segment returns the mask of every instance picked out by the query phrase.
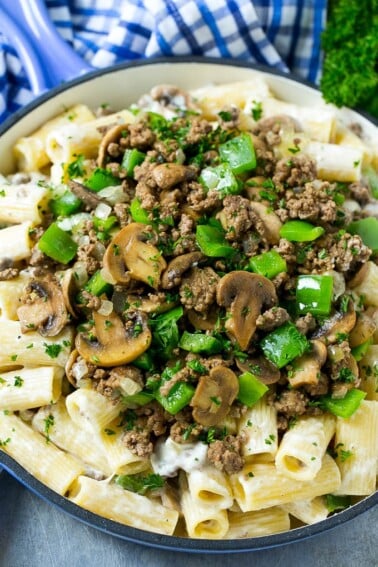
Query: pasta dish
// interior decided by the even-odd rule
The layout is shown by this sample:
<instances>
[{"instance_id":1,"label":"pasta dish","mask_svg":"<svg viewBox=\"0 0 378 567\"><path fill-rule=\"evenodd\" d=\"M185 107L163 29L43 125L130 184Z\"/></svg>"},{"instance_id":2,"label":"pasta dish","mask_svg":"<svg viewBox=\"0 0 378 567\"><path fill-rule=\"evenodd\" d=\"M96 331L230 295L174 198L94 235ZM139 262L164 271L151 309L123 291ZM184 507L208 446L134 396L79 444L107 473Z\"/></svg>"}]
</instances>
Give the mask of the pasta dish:
<instances>
[{"instance_id":1,"label":"pasta dish","mask_svg":"<svg viewBox=\"0 0 378 567\"><path fill-rule=\"evenodd\" d=\"M378 211L378 149L359 124L345 124L328 104L310 108L279 100L259 73L252 81L208 86L188 92L172 85L159 84L126 109L90 108L83 102L70 107L15 144L18 171L0 177L0 457L4 451L41 482L79 506L116 522L160 534L205 539L236 539L268 535L319 522L376 491L378 453Z\"/></svg>"}]
</instances>

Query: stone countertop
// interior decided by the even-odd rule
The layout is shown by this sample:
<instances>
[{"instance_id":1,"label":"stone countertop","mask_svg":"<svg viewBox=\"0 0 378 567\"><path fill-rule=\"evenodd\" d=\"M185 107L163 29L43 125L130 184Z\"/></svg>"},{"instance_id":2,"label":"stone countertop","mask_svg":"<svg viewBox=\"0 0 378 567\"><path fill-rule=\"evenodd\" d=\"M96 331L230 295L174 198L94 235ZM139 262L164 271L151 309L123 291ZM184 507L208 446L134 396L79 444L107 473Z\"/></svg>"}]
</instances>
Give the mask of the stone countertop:
<instances>
[{"instance_id":1,"label":"stone countertop","mask_svg":"<svg viewBox=\"0 0 378 567\"><path fill-rule=\"evenodd\" d=\"M0 477L0 567L170 567L176 563L183 567L215 567L221 561L223 567L229 567L241 564L262 567L281 567L301 565L309 567L378 567L377 531L378 521L378 507L347 523L329 532L301 542L274 549L229 555L215 555L179 553L162 550L157 550L118 539L82 524L30 492L5 472Z\"/></svg>"}]
</instances>

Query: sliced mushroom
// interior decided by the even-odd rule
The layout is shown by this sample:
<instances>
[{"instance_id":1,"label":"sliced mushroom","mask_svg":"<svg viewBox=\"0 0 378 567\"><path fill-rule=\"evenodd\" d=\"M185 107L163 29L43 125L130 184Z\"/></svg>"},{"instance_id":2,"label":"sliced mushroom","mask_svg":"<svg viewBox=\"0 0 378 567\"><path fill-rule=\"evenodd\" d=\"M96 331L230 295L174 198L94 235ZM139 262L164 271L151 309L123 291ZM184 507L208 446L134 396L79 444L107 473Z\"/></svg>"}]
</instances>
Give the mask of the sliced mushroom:
<instances>
[{"instance_id":1,"label":"sliced mushroom","mask_svg":"<svg viewBox=\"0 0 378 567\"><path fill-rule=\"evenodd\" d=\"M64 271L63 277L61 281L61 285L64 301L66 308L73 318L77 318L78 314L76 310L75 297L79 290L73 269L69 269Z\"/></svg>"},{"instance_id":2,"label":"sliced mushroom","mask_svg":"<svg viewBox=\"0 0 378 567\"><path fill-rule=\"evenodd\" d=\"M264 226L265 237L269 244L278 244L280 239L280 230L282 226L282 223L279 218L274 212L270 210L270 207L261 202L251 201L250 206L251 210L260 218Z\"/></svg>"},{"instance_id":3,"label":"sliced mushroom","mask_svg":"<svg viewBox=\"0 0 378 567\"><path fill-rule=\"evenodd\" d=\"M305 385L314 385L318 384L320 375L320 370L327 358L327 348L323 342L319 340L311 340L312 347L311 351L296 359L295 363L288 377L290 385L295 388Z\"/></svg>"},{"instance_id":4,"label":"sliced mushroom","mask_svg":"<svg viewBox=\"0 0 378 567\"><path fill-rule=\"evenodd\" d=\"M376 324L370 316L365 313L360 313L357 318L355 325L351 331L349 335L349 343L352 348L356 347L364 343L372 337L373 337L376 330Z\"/></svg>"},{"instance_id":5,"label":"sliced mushroom","mask_svg":"<svg viewBox=\"0 0 378 567\"><path fill-rule=\"evenodd\" d=\"M99 148L98 156L97 161L98 166L101 168L105 167L107 160L107 149L110 144L116 142L121 138L123 134L127 129L127 125L123 123L116 125L108 130L102 139Z\"/></svg>"},{"instance_id":6,"label":"sliced mushroom","mask_svg":"<svg viewBox=\"0 0 378 567\"><path fill-rule=\"evenodd\" d=\"M94 210L102 201L94 192L89 189L84 185L74 180L70 180L68 183L70 190L84 203L86 210Z\"/></svg>"},{"instance_id":7,"label":"sliced mushroom","mask_svg":"<svg viewBox=\"0 0 378 567\"><path fill-rule=\"evenodd\" d=\"M242 372L249 372L255 375L262 382L267 385L275 383L279 381L281 376L280 370L272 363L263 356L259 356L255 358L249 358L242 361L236 358L236 364Z\"/></svg>"},{"instance_id":8,"label":"sliced mushroom","mask_svg":"<svg viewBox=\"0 0 378 567\"><path fill-rule=\"evenodd\" d=\"M152 171L152 177L160 189L167 190L185 181L190 181L196 179L196 173L194 169L188 166L176 163L164 163L156 166Z\"/></svg>"},{"instance_id":9,"label":"sliced mushroom","mask_svg":"<svg viewBox=\"0 0 378 567\"><path fill-rule=\"evenodd\" d=\"M186 254L181 255L174 258L170 261L166 269L162 274L161 283L163 289L170 289L176 286L180 285L182 276L186 271L192 267L197 265L203 258L202 252L191 252Z\"/></svg>"},{"instance_id":10,"label":"sliced mushroom","mask_svg":"<svg viewBox=\"0 0 378 567\"><path fill-rule=\"evenodd\" d=\"M134 360L149 348L151 341L151 333L147 324L147 316L141 311L135 310L133 320L127 322L131 325L125 325L119 316L113 312L109 315L102 315L97 312L93 313L94 328L90 333L82 332L78 333L75 343L76 348L79 354L86 360L104 367L111 367L126 364Z\"/></svg>"},{"instance_id":11,"label":"sliced mushroom","mask_svg":"<svg viewBox=\"0 0 378 567\"><path fill-rule=\"evenodd\" d=\"M338 341L342 334L348 335L355 325L356 321L356 314L353 301L349 298L347 310L346 312L337 312L323 323L319 329L312 335L312 339L324 338L329 343L333 343Z\"/></svg>"},{"instance_id":12,"label":"sliced mushroom","mask_svg":"<svg viewBox=\"0 0 378 567\"><path fill-rule=\"evenodd\" d=\"M105 252L103 260L103 265L106 272L109 273L115 283L128 283L130 278L143 282L156 289L160 283L160 277L167 265L159 250L155 246L150 243L145 241L147 233L145 224L140 223L131 223L120 230L114 237Z\"/></svg>"},{"instance_id":13,"label":"sliced mushroom","mask_svg":"<svg viewBox=\"0 0 378 567\"><path fill-rule=\"evenodd\" d=\"M263 276L243 271L233 271L224 276L219 282L217 288L217 304L228 309L228 316L225 324L225 328L231 339L236 341L242 350L246 350L256 329L256 322L257 318L261 313L263 307L268 308L273 307L278 301L275 288L272 282Z\"/></svg>"},{"instance_id":14,"label":"sliced mushroom","mask_svg":"<svg viewBox=\"0 0 378 567\"><path fill-rule=\"evenodd\" d=\"M196 108L192 99L189 93L181 89L175 85L167 84L162 84L156 86L151 89L150 94L153 100L158 101L162 106L169 107L175 109L194 109Z\"/></svg>"},{"instance_id":15,"label":"sliced mushroom","mask_svg":"<svg viewBox=\"0 0 378 567\"><path fill-rule=\"evenodd\" d=\"M56 282L51 279L32 279L26 286L23 296L21 300L23 304L17 309L17 315L20 321L21 327L21 331L25 333L32 330L38 330L42 336L57 336L68 322L68 316L61 287Z\"/></svg>"},{"instance_id":16,"label":"sliced mushroom","mask_svg":"<svg viewBox=\"0 0 378 567\"><path fill-rule=\"evenodd\" d=\"M191 401L191 405L193 408L193 417L196 422L207 427L216 425L222 422L229 410L239 391L239 385L238 380L234 372L225 366L216 366L210 372L208 376L201 376L198 383L195 393Z\"/></svg>"},{"instance_id":17,"label":"sliced mushroom","mask_svg":"<svg viewBox=\"0 0 378 567\"><path fill-rule=\"evenodd\" d=\"M213 305L209 310L203 313L199 313L193 309L187 310L187 316L190 322L196 330L208 331L214 330L217 323L219 314L217 308Z\"/></svg>"}]
</instances>

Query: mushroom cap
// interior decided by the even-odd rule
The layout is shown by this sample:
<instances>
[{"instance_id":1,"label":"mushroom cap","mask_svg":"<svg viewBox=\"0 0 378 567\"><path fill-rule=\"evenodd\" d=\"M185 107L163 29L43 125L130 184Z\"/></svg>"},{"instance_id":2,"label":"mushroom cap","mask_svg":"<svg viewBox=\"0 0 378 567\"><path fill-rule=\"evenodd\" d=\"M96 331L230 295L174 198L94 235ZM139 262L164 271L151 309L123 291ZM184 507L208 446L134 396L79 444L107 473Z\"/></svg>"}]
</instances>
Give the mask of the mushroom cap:
<instances>
[{"instance_id":1,"label":"mushroom cap","mask_svg":"<svg viewBox=\"0 0 378 567\"><path fill-rule=\"evenodd\" d=\"M155 289L159 287L161 274L165 269L167 265L158 248L146 241L146 225L141 223L131 223L119 231L114 237L106 249L103 260L104 269L110 274L115 283L128 283L130 278L141 281L149 285Z\"/></svg>"},{"instance_id":2,"label":"mushroom cap","mask_svg":"<svg viewBox=\"0 0 378 567\"><path fill-rule=\"evenodd\" d=\"M222 422L228 413L233 402L238 394L239 388L239 382L234 372L228 368L220 365L212 368L208 376L201 376L191 402L193 409L193 416L196 422L207 427L216 425Z\"/></svg>"},{"instance_id":3,"label":"mushroom cap","mask_svg":"<svg viewBox=\"0 0 378 567\"><path fill-rule=\"evenodd\" d=\"M226 321L225 328L231 339L236 341L242 350L246 350L256 329L256 321L261 312L263 307L270 308L277 304L278 301L274 284L267 278L260 275L240 270L231 272L225 275L219 282L217 288L217 304L226 308L229 310L229 316Z\"/></svg>"},{"instance_id":4,"label":"mushroom cap","mask_svg":"<svg viewBox=\"0 0 378 567\"><path fill-rule=\"evenodd\" d=\"M293 369L288 378L289 382L292 387L298 387L307 384L312 385L316 385L319 381L320 370L326 361L327 357L327 347L320 339L311 341L312 348L310 352L306 353L297 359L293 365Z\"/></svg>"},{"instance_id":5,"label":"mushroom cap","mask_svg":"<svg viewBox=\"0 0 378 567\"><path fill-rule=\"evenodd\" d=\"M127 131L127 124L121 123L122 124L117 124L113 127L108 130L102 139L99 148L97 163L98 167L103 168L106 164L107 153L107 149L110 143L114 142L118 142L118 141L122 136L123 132Z\"/></svg>"},{"instance_id":6,"label":"mushroom cap","mask_svg":"<svg viewBox=\"0 0 378 567\"><path fill-rule=\"evenodd\" d=\"M162 274L161 283L163 289L170 289L180 284L181 282L181 277L187 270L196 265L204 258L203 254L199 251L195 251L175 257L169 263L166 269Z\"/></svg>"},{"instance_id":7,"label":"mushroom cap","mask_svg":"<svg viewBox=\"0 0 378 567\"><path fill-rule=\"evenodd\" d=\"M37 329L42 336L57 336L68 322L68 316L61 287L53 279L49 278L43 279L35 278L28 282L25 288L23 298L23 304L17 309L17 313L21 326L22 333Z\"/></svg>"},{"instance_id":8,"label":"mushroom cap","mask_svg":"<svg viewBox=\"0 0 378 567\"><path fill-rule=\"evenodd\" d=\"M281 376L280 370L271 362L262 355L254 358L249 358L243 361L236 359L236 364L242 372L250 372L255 375L261 382L267 385L275 383L279 381Z\"/></svg>"},{"instance_id":9,"label":"mushroom cap","mask_svg":"<svg viewBox=\"0 0 378 567\"><path fill-rule=\"evenodd\" d=\"M86 360L104 367L109 367L123 365L131 362L148 349L151 343L151 332L147 324L147 315L140 311L136 310L133 313L133 324L126 327L122 320L114 311L108 315L102 315L97 312L93 313L95 339L91 336L84 332L79 333L76 338L75 345L79 354Z\"/></svg>"},{"instance_id":10,"label":"mushroom cap","mask_svg":"<svg viewBox=\"0 0 378 567\"><path fill-rule=\"evenodd\" d=\"M185 181L190 181L196 179L196 173L193 168L180 164L170 162L157 165L152 171L152 177L159 188L163 190L168 190Z\"/></svg>"},{"instance_id":11,"label":"mushroom cap","mask_svg":"<svg viewBox=\"0 0 378 567\"><path fill-rule=\"evenodd\" d=\"M326 339L328 343L333 343L337 341L340 334L349 334L355 325L356 323L356 314L353 301L349 299L347 310L345 313L341 312L337 312L324 322L318 330L313 334L312 338L322 338Z\"/></svg>"}]
</instances>

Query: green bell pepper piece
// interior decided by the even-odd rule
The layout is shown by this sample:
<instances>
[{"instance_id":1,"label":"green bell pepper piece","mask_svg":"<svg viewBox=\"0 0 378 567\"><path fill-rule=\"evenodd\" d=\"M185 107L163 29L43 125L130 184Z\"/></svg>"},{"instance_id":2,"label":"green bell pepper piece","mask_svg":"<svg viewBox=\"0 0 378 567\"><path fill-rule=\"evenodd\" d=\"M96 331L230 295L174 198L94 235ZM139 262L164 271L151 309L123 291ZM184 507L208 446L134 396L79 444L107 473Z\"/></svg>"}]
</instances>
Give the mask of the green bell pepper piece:
<instances>
[{"instance_id":1,"label":"green bell pepper piece","mask_svg":"<svg viewBox=\"0 0 378 567\"><path fill-rule=\"evenodd\" d=\"M206 225L198 225L196 229L196 240L199 247L204 254L209 257L222 257L229 258L235 254L235 250L226 240L223 233L225 232L214 226Z\"/></svg>"},{"instance_id":2,"label":"green bell pepper piece","mask_svg":"<svg viewBox=\"0 0 378 567\"><path fill-rule=\"evenodd\" d=\"M270 251L250 258L249 262L249 266L252 271L256 273L264 276L270 279L273 278L280 273L287 271L287 265L285 259L281 257L279 253L274 250Z\"/></svg>"},{"instance_id":3,"label":"green bell pepper piece","mask_svg":"<svg viewBox=\"0 0 378 567\"><path fill-rule=\"evenodd\" d=\"M203 186L208 190L216 190L221 193L222 196L239 194L242 188L235 176L229 164L225 163L221 163L220 165L213 167L208 167L202 170L199 179Z\"/></svg>"},{"instance_id":4,"label":"green bell pepper piece","mask_svg":"<svg viewBox=\"0 0 378 567\"><path fill-rule=\"evenodd\" d=\"M320 407L339 417L344 418L348 418L352 416L359 407L361 402L366 396L366 392L358 389L352 389L347 391L346 395L342 398L333 398L330 396L322 396L319 401Z\"/></svg>"},{"instance_id":5,"label":"green bell pepper piece","mask_svg":"<svg viewBox=\"0 0 378 567\"><path fill-rule=\"evenodd\" d=\"M96 168L91 175L85 182L85 186L95 192L98 192L107 187L112 186L116 186L121 184L121 180L113 175L110 171L102 168Z\"/></svg>"},{"instance_id":6,"label":"green bell pepper piece","mask_svg":"<svg viewBox=\"0 0 378 567\"><path fill-rule=\"evenodd\" d=\"M314 315L327 315L330 313L333 293L333 277L330 275L300 275L297 280L296 293L296 305L299 313L310 313Z\"/></svg>"},{"instance_id":7,"label":"green bell pepper piece","mask_svg":"<svg viewBox=\"0 0 378 567\"><path fill-rule=\"evenodd\" d=\"M255 151L251 137L248 133L245 132L231 139L219 146L219 154L222 161L228 163L235 174L240 174L254 169L257 163Z\"/></svg>"},{"instance_id":8,"label":"green bell pepper piece","mask_svg":"<svg viewBox=\"0 0 378 567\"><path fill-rule=\"evenodd\" d=\"M111 284L104 280L99 269L98 271L94 273L85 286L86 291L87 291L93 295L98 296L104 294L108 295L112 292L113 288Z\"/></svg>"},{"instance_id":9,"label":"green bell pepper piece","mask_svg":"<svg viewBox=\"0 0 378 567\"><path fill-rule=\"evenodd\" d=\"M154 363L152 354L148 351L147 351L143 353L139 356L139 357L134 360L133 360L132 364L138 368L142 370L153 370L154 368Z\"/></svg>"},{"instance_id":10,"label":"green bell pepper piece","mask_svg":"<svg viewBox=\"0 0 378 567\"><path fill-rule=\"evenodd\" d=\"M342 510L350 506L352 503L351 497L349 495L343 496L345 495L338 495L328 494L325 496L326 500L326 506L329 512L332 513L338 510Z\"/></svg>"},{"instance_id":11,"label":"green bell pepper piece","mask_svg":"<svg viewBox=\"0 0 378 567\"><path fill-rule=\"evenodd\" d=\"M124 153L121 165L122 169L124 169L129 177L133 177L135 167L143 162L146 156L146 154L134 148L132 149L126 149Z\"/></svg>"},{"instance_id":12,"label":"green bell pepper piece","mask_svg":"<svg viewBox=\"0 0 378 567\"><path fill-rule=\"evenodd\" d=\"M38 242L38 248L47 256L62 264L68 264L73 259L77 252L78 246L68 233L61 229L56 223L51 223Z\"/></svg>"},{"instance_id":13,"label":"green bell pepper piece","mask_svg":"<svg viewBox=\"0 0 378 567\"><path fill-rule=\"evenodd\" d=\"M353 222L348 225L347 230L350 234L354 235L356 234L360 236L364 244L370 248L374 254L378 254L378 219L373 217L365 218Z\"/></svg>"},{"instance_id":14,"label":"green bell pepper piece","mask_svg":"<svg viewBox=\"0 0 378 567\"><path fill-rule=\"evenodd\" d=\"M122 402L129 407L134 405L141 406L145 405L155 399L154 395L148 392L147 392L142 391L135 394L126 396L122 396Z\"/></svg>"},{"instance_id":15,"label":"green bell pepper piece","mask_svg":"<svg viewBox=\"0 0 378 567\"><path fill-rule=\"evenodd\" d=\"M351 349L351 352L357 362L361 360L365 355L369 348L373 343L373 338L369 338L368 340L357 346Z\"/></svg>"},{"instance_id":16,"label":"green bell pepper piece","mask_svg":"<svg viewBox=\"0 0 378 567\"><path fill-rule=\"evenodd\" d=\"M191 385L185 382L176 382L172 387L169 392L166 396L162 396L158 390L155 394L156 399L164 408L170 414L174 415L180 411L189 404L195 392L195 388Z\"/></svg>"},{"instance_id":17,"label":"green bell pepper piece","mask_svg":"<svg viewBox=\"0 0 378 567\"><path fill-rule=\"evenodd\" d=\"M245 372L239 376L239 390L237 398L240 402L250 407L254 405L265 393L269 388L262 382L253 374L250 372Z\"/></svg>"},{"instance_id":18,"label":"green bell pepper piece","mask_svg":"<svg viewBox=\"0 0 378 567\"><path fill-rule=\"evenodd\" d=\"M82 205L82 201L74 194L70 191L66 190L61 196L54 200L50 201L49 206L55 217L62 216L69 216L79 211Z\"/></svg>"},{"instance_id":19,"label":"green bell pepper piece","mask_svg":"<svg viewBox=\"0 0 378 567\"><path fill-rule=\"evenodd\" d=\"M287 221L287 222L283 224L280 230L280 236L292 242L307 242L312 241L324 234L324 228L319 226L315 226L310 223L304 221L298 220Z\"/></svg>"},{"instance_id":20,"label":"green bell pepper piece","mask_svg":"<svg viewBox=\"0 0 378 567\"><path fill-rule=\"evenodd\" d=\"M301 355L309 349L309 343L304 335L300 333L294 324L290 322L286 322L281 326L277 328L265 336L260 343L260 345L266 357L280 369L296 358Z\"/></svg>"},{"instance_id":21,"label":"green bell pepper piece","mask_svg":"<svg viewBox=\"0 0 378 567\"><path fill-rule=\"evenodd\" d=\"M218 339L212 336L201 333L191 333L184 331L179 342L178 346L184 350L195 353L214 354L221 352L223 348L222 342Z\"/></svg>"},{"instance_id":22,"label":"green bell pepper piece","mask_svg":"<svg viewBox=\"0 0 378 567\"><path fill-rule=\"evenodd\" d=\"M147 211L141 207L141 203L138 198L134 198L131 202L130 207L130 212L132 219L136 222L138 222L144 224L152 224Z\"/></svg>"}]
</instances>

